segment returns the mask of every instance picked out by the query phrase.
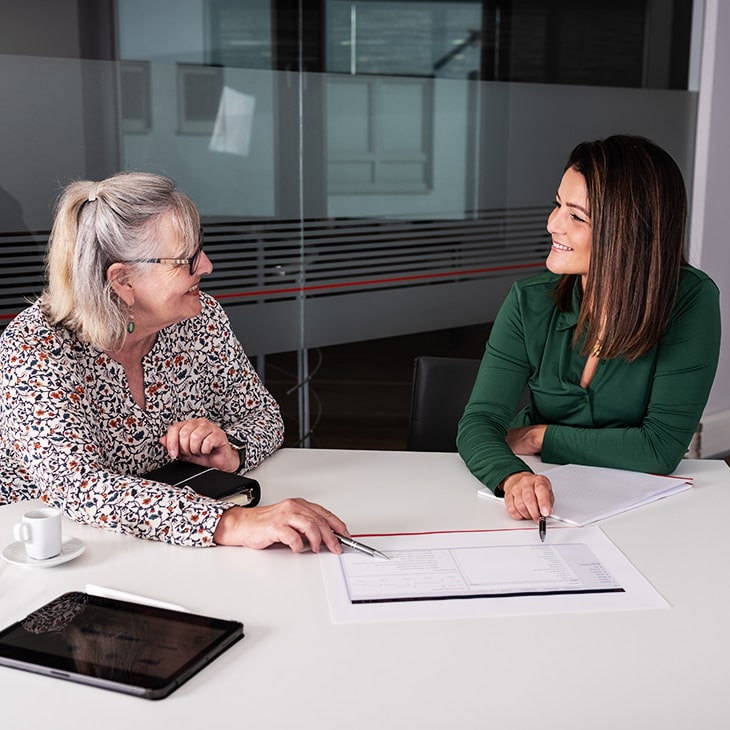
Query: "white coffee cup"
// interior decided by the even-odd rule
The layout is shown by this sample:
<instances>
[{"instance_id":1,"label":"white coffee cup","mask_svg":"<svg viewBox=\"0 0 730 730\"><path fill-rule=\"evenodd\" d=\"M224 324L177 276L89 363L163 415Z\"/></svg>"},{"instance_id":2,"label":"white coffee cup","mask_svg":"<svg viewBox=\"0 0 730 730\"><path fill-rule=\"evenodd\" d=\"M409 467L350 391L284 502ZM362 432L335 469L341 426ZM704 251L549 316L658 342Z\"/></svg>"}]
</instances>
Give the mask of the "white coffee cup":
<instances>
[{"instance_id":1,"label":"white coffee cup","mask_svg":"<svg viewBox=\"0 0 730 730\"><path fill-rule=\"evenodd\" d=\"M16 540L23 543L28 557L35 560L44 560L60 555L62 544L62 516L60 510L53 508L42 508L27 512L23 515L22 522L15 524L13 532Z\"/></svg>"}]
</instances>

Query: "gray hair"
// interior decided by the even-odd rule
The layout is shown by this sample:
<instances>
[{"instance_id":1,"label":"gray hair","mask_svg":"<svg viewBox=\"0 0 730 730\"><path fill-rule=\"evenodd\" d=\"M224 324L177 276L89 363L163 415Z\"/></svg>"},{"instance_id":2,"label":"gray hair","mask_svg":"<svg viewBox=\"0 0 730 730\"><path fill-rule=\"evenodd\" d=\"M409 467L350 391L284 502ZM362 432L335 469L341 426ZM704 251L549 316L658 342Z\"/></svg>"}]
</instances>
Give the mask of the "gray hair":
<instances>
[{"instance_id":1,"label":"gray hair","mask_svg":"<svg viewBox=\"0 0 730 730\"><path fill-rule=\"evenodd\" d=\"M127 307L114 291L106 275L108 267L115 262L130 262L159 255L157 239L158 225L163 216L171 216L173 226L181 241L186 241L189 249L184 255L191 255L197 246L200 218L194 203L168 178L151 173L128 172L117 174L99 182L77 180L65 188L58 201L47 253L47 286L41 297L43 309L52 324L65 326L83 340L103 350L117 349L123 343L128 317ZM132 263L133 267L143 270L150 264Z\"/></svg>"}]
</instances>

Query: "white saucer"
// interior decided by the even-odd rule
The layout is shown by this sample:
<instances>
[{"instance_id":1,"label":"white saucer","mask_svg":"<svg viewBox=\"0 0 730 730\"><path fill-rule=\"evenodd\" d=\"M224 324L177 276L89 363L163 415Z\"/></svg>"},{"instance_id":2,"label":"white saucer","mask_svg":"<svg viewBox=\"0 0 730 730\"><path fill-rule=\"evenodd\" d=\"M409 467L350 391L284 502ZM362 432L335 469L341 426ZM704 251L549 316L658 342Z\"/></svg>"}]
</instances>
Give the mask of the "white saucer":
<instances>
[{"instance_id":1,"label":"white saucer","mask_svg":"<svg viewBox=\"0 0 730 730\"><path fill-rule=\"evenodd\" d=\"M27 557L24 544L16 541L6 546L2 553L2 557L8 562L17 565L44 568L52 567L72 560L80 555L84 552L86 546L79 538L67 538L63 540L61 553L55 557L43 560L38 560Z\"/></svg>"}]
</instances>

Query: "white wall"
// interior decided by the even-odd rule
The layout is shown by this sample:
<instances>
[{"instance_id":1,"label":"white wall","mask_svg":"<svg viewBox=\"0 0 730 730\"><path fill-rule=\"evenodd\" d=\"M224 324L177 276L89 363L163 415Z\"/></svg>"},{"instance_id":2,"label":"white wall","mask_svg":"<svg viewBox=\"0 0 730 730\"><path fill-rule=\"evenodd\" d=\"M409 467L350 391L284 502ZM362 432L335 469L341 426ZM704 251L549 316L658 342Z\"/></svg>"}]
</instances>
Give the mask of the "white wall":
<instances>
[{"instance_id":1,"label":"white wall","mask_svg":"<svg viewBox=\"0 0 730 730\"><path fill-rule=\"evenodd\" d=\"M190 63L203 63L205 49L203 0L155 0L153 4L146 0L117 0L118 33L120 58L125 59L160 61L182 61ZM172 25L174 32L169 32Z\"/></svg>"},{"instance_id":2,"label":"white wall","mask_svg":"<svg viewBox=\"0 0 730 730\"><path fill-rule=\"evenodd\" d=\"M690 262L712 275L719 288L725 334L721 348L719 367L700 433L700 455L704 457L730 453L730 341L726 330L730 325L730 243L728 239L728 205L730 201L730 134L727 121L730 115L730 4L726 0L708 0L705 4L704 38L700 74L700 84L691 224L690 229Z\"/></svg>"},{"instance_id":3,"label":"white wall","mask_svg":"<svg viewBox=\"0 0 730 730\"><path fill-rule=\"evenodd\" d=\"M0 189L19 204L27 231L48 230L51 224L51 207L61 190L70 180L107 175L118 168L116 157L116 116L114 86L115 70L112 62L30 56L0 55L0 99L6 100L0 118L0 139L3 143L0 170ZM107 117L102 125L91 125L85 111L92 108Z\"/></svg>"},{"instance_id":4,"label":"white wall","mask_svg":"<svg viewBox=\"0 0 730 730\"><path fill-rule=\"evenodd\" d=\"M273 113L276 73L255 69L226 68L223 85L255 98L255 111L249 153L245 155L217 152L209 150L210 134L184 134L179 131L176 62L206 64L206 22L204 0L118 0L120 59L150 61L151 112L152 126L147 133L126 133L123 138L123 165L125 169L150 170L168 175L191 197L206 216L240 217L273 215L275 207ZM175 32L166 32L173 23Z\"/></svg>"},{"instance_id":5,"label":"white wall","mask_svg":"<svg viewBox=\"0 0 730 730\"><path fill-rule=\"evenodd\" d=\"M4 232L41 231L50 229L52 204L63 186L71 179L103 174L117 168L114 77L115 67L111 62L79 60L78 0L56 0L39 5L25 0L1 0L0 5L0 97L2 104L0 115L0 140L3 146L0 161L0 226ZM43 23L37 22L42 12Z\"/></svg>"}]
</instances>

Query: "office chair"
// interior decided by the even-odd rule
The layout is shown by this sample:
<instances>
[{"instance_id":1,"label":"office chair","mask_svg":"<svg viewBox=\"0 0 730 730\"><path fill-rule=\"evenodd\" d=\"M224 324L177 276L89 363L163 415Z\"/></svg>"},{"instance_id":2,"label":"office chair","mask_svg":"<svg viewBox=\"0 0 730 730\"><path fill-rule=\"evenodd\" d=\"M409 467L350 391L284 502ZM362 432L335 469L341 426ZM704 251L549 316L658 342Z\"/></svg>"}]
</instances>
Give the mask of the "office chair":
<instances>
[{"instance_id":1,"label":"office chair","mask_svg":"<svg viewBox=\"0 0 730 730\"><path fill-rule=\"evenodd\" d=\"M415 451L432 451L455 452L457 427L472 390L480 363L480 359L443 357L421 356L415 359L412 388L412 396L408 437L408 449Z\"/></svg>"}]
</instances>

